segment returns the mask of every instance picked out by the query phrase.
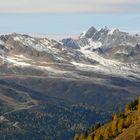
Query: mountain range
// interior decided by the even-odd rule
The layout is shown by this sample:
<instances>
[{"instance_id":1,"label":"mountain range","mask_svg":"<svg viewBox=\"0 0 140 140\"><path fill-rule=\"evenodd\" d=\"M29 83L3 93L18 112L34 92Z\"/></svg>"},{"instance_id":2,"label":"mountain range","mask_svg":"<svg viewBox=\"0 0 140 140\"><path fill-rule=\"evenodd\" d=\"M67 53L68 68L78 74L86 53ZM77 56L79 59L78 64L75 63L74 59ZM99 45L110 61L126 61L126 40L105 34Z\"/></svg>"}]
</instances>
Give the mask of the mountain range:
<instances>
[{"instance_id":1,"label":"mountain range","mask_svg":"<svg viewBox=\"0 0 140 140\"><path fill-rule=\"evenodd\" d=\"M28 134L22 139L29 139L29 136L37 136L33 139L43 139L47 136L48 139L71 139L77 132L81 132L92 124L98 121L104 122L108 121L111 117L112 112L122 110L126 102L128 102L134 99L140 95L140 36L137 34L132 34L120 31L119 29L109 29L108 26L98 30L93 27L92 26L88 31L81 33L77 39L67 38L57 41L46 38L33 37L28 35L14 33L0 36L0 106L0 123L5 126L0 129L0 134L8 139L13 135L17 140L21 134ZM31 121L31 116L39 123L42 131L38 132L38 126L34 126L34 129L27 124ZM19 120L18 117L24 115L28 118L25 120ZM6 132L10 125L12 130L9 136ZM41 114L44 119L41 123L37 114ZM30 135L27 130L33 131ZM14 131L13 127L19 129ZM50 129L52 130L48 133L46 132ZM19 133L15 136L15 131ZM44 123L47 127L43 128ZM34 135L37 131L39 134ZM58 119L60 124L57 124ZM26 124L23 126L23 122Z\"/></svg>"}]
</instances>

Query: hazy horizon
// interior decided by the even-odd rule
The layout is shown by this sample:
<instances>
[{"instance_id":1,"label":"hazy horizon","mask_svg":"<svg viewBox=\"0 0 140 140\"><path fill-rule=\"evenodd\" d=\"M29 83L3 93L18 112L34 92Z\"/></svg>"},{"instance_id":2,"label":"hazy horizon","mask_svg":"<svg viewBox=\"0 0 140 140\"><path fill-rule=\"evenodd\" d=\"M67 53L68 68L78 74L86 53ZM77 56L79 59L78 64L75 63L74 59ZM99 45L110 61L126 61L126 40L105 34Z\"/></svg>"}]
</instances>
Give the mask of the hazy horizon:
<instances>
[{"instance_id":1,"label":"hazy horizon","mask_svg":"<svg viewBox=\"0 0 140 140\"><path fill-rule=\"evenodd\" d=\"M94 0L73 0L69 1L65 0L34 0L36 1L30 0L0 0L0 20L1 18L0 27L0 33L13 33L11 32L22 33L33 34L48 35L77 36L82 32L88 30L92 26L98 29L107 26L110 28L118 28L123 31L132 33L136 33L140 34L140 8L139 10L140 4L140 0L135 0L135 2L128 0L121 0L115 1L107 0L109 1L98 0L92 1Z\"/></svg>"}]
</instances>

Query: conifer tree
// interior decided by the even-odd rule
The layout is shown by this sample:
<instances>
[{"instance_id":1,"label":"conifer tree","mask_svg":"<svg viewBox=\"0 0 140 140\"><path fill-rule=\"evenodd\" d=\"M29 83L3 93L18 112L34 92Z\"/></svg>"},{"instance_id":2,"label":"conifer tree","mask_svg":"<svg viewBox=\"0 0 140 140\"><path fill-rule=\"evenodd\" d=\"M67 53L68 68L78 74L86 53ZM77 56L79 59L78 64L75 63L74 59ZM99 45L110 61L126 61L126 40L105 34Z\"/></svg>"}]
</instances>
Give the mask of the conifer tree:
<instances>
[{"instance_id":1,"label":"conifer tree","mask_svg":"<svg viewBox=\"0 0 140 140\"><path fill-rule=\"evenodd\" d=\"M80 137L77 133L76 136L75 135L74 140L79 140L80 138Z\"/></svg>"},{"instance_id":2,"label":"conifer tree","mask_svg":"<svg viewBox=\"0 0 140 140\"><path fill-rule=\"evenodd\" d=\"M111 129L108 125L108 127L106 127L104 134L104 139L107 140L108 140L112 132L111 133Z\"/></svg>"},{"instance_id":3,"label":"conifer tree","mask_svg":"<svg viewBox=\"0 0 140 140\"><path fill-rule=\"evenodd\" d=\"M88 140L94 140L94 135L92 134L90 134L87 139Z\"/></svg>"},{"instance_id":4,"label":"conifer tree","mask_svg":"<svg viewBox=\"0 0 140 140\"><path fill-rule=\"evenodd\" d=\"M121 133L123 129L124 125L124 121L121 117L118 122L118 132Z\"/></svg>"},{"instance_id":5,"label":"conifer tree","mask_svg":"<svg viewBox=\"0 0 140 140\"><path fill-rule=\"evenodd\" d=\"M131 109L129 102L127 105L126 103L125 110L125 114L130 113Z\"/></svg>"},{"instance_id":6,"label":"conifer tree","mask_svg":"<svg viewBox=\"0 0 140 140\"><path fill-rule=\"evenodd\" d=\"M113 136L116 136L117 132L117 123L118 121L116 113L113 115L112 128L112 132Z\"/></svg>"},{"instance_id":7,"label":"conifer tree","mask_svg":"<svg viewBox=\"0 0 140 140\"><path fill-rule=\"evenodd\" d=\"M103 138L103 137L100 133L96 133L94 137L94 140L102 140Z\"/></svg>"}]
</instances>

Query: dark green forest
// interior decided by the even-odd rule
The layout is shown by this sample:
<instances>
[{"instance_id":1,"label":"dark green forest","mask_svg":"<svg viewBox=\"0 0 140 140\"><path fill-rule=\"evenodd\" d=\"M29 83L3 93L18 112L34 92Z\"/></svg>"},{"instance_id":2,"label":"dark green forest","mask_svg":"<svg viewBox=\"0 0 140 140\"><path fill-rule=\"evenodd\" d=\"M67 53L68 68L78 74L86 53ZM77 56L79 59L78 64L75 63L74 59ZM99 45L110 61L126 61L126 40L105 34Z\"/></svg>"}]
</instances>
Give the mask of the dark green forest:
<instances>
[{"instance_id":1,"label":"dark green forest","mask_svg":"<svg viewBox=\"0 0 140 140\"><path fill-rule=\"evenodd\" d=\"M90 125L90 123L94 123L98 120L102 121L109 118L110 117L103 114L99 114L99 113L85 107L80 106L76 105L67 106L65 105L57 105L45 104L29 109L27 109L12 111L0 116L0 136L1 140L31 140L60 140L64 139L65 140L71 139L75 134L76 133L82 132L87 129ZM4 109L1 109L1 114L3 114L2 111Z\"/></svg>"}]
</instances>

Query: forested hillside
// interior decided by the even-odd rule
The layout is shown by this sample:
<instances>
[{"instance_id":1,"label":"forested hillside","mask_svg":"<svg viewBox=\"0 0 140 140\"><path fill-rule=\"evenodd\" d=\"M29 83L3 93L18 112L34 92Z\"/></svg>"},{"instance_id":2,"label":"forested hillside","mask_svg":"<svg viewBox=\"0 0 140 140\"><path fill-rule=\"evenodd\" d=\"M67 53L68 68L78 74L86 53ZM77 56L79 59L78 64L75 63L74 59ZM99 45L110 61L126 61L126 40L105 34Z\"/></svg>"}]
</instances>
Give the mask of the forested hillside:
<instances>
[{"instance_id":1,"label":"forested hillside","mask_svg":"<svg viewBox=\"0 0 140 140\"><path fill-rule=\"evenodd\" d=\"M82 134L77 134L74 139L77 140L115 140L139 140L140 138L140 97L139 99L127 104L126 103L125 111L118 114L114 113L112 117L112 121L109 122L105 124L102 124L102 125L99 123L95 125L88 130L86 131Z\"/></svg>"},{"instance_id":2,"label":"forested hillside","mask_svg":"<svg viewBox=\"0 0 140 140\"><path fill-rule=\"evenodd\" d=\"M98 119L100 120L104 120L105 118L104 119L100 113L100 115L93 111L89 108L83 107L79 105L76 106L74 105L69 106L65 105L59 105L43 104L36 107L28 109L17 110L9 112L4 113L4 114L1 112L0 121L0 139L3 140L11 140L11 138L14 140L20 140L18 139L25 140L30 140L28 139L37 140L56 140L54 139L60 140L65 139L67 140L73 137L76 132L80 132L84 130L90 126L90 122L95 123ZM108 117L106 116L104 115L104 117Z\"/></svg>"}]
</instances>

